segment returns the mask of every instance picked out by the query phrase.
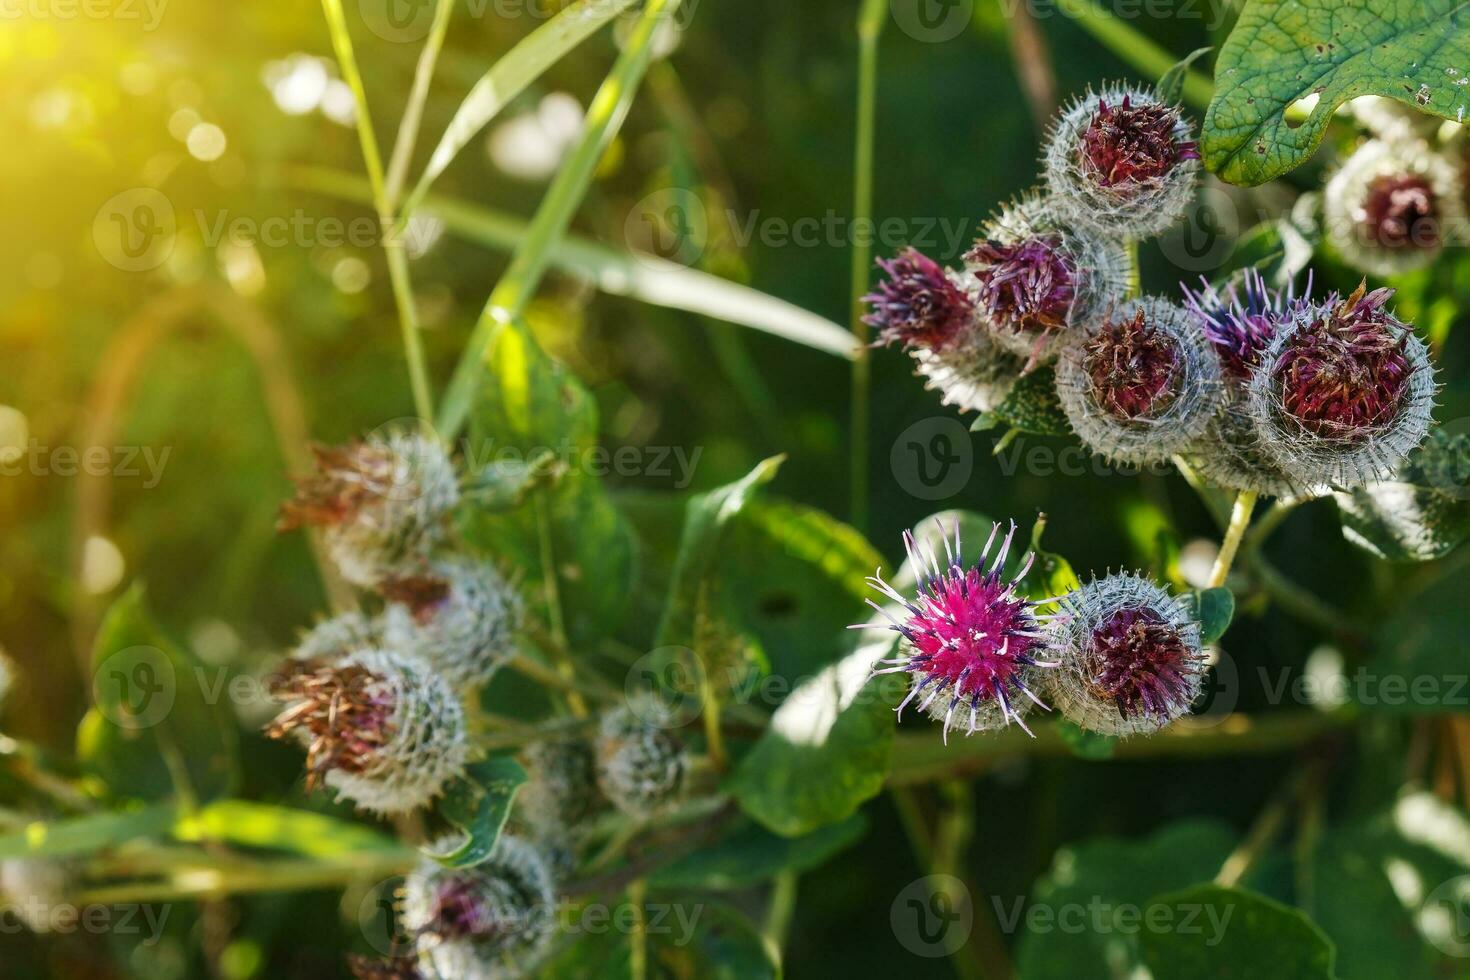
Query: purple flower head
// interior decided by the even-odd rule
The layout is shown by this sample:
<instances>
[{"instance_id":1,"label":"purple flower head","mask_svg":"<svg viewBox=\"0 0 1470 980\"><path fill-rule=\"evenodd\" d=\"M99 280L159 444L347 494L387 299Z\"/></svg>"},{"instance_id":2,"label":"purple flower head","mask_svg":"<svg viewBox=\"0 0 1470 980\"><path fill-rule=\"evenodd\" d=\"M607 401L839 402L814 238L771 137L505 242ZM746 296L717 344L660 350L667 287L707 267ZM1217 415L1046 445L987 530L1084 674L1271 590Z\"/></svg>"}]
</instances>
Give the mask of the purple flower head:
<instances>
[{"instance_id":1,"label":"purple flower head","mask_svg":"<svg viewBox=\"0 0 1470 980\"><path fill-rule=\"evenodd\" d=\"M1177 339L1147 320L1144 309L1139 309L1132 318L1111 320L1084 342L1082 365L1090 381L1097 404L1119 420L1153 419L1166 410L1180 394L1178 382L1186 355Z\"/></svg>"},{"instance_id":2,"label":"purple flower head","mask_svg":"<svg viewBox=\"0 0 1470 980\"><path fill-rule=\"evenodd\" d=\"M973 304L965 292L956 285L941 266L913 248L907 248L894 259L877 261L886 278L880 280L873 292L862 298L872 309L863 321L878 329L878 343L885 344L899 343L905 347L942 351L958 341L973 321Z\"/></svg>"},{"instance_id":3,"label":"purple flower head","mask_svg":"<svg viewBox=\"0 0 1470 980\"><path fill-rule=\"evenodd\" d=\"M1370 181L1361 209L1361 226L1375 244L1388 248L1411 247L1432 249L1440 244L1439 214L1435 189L1427 176L1413 173L1382 174Z\"/></svg>"},{"instance_id":4,"label":"purple flower head","mask_svg":"<svg viewBox=\"0 0 1470 980\"><path fill-rule=\"evenodd\" d=\"M1064 329L1076 298L1078 270L1072 257L1063 249L1060 235L1044 234L1010 243L993 240L978 241L965 258L977 282L976 302L991 324L1000 328L1022 333L1041 334Z\"/></svg>"},{"instance_id":5,"label":"purple flower head","mask_svg":"<svg viewBox=\"0 0 1470 980\"><path fill-rule=\"evenodd\" d=\"M1100 101L1081 137L1078 149L1079 165L1084 173L1102 187L1121 187L1156 183L1166 176L1180 161L1200 159L1197 144L1191 140L1178 138L1177 132L1181 122L1178 108L1157 102L1139 102L1129 95L1124 95L1120 103L1113 105L1105 98Z\"/></svg>"},{"instance_id":6,"label":"purple flower head","mask_svg":"<svg viewBox=\"0 0 1470 980\"><path fill-rule=\"evenodd\" d=\"M1094 630L1092 637L1098 665L1093 681L1094 690L1101 697L1112 700L1123 718L1146 716L1169 718L1181 713L1193 698L1185 668L1193 655L1182 634L1153 609L1140 606L1118 608Z\"/></svg>"},{"instance_id":7,"label":"purple flower head","mask_svg":"<svg viewBox=\"0 0 1470 980\"><path fill-rule=\"evenodd\" d=\"M867 601L892 624L864 624L855 628L892 629L906 641L893 659L881 661L876 673L908 673L912 681L909 693L897 709L900 714L910 701L922 696L918 707L942 722L945 741L958 711L961 726L968 711L967 733L998 728L1014 721L1030 734L1021 716L1032 702L1048 711L1029 686L1038 668L1056 665L1036 658L1049 644L1034 610L1038 604L1017 593L1017 584L1031 568L1035 555L1028 552L1017 574L1007 581L1001 574L1017 526L1012 522L991 564L986 564L1001 525L995 524L977 563L967 568L962 561L958 521L952 535L941 536L947 559L942 569L931 544L917 541L911 531L903 535L910 566L919 576L918 594L912 601L901 595L877 573L867 583L903 609L891 612L872 600Z\"/></svg>"},{"instance_id":8,"label":"purple flower head","mask_svg":"<svg viewBox=\"0 0 1470 980\"><path fill-rule=\"evenodd\" d=\"M1055 701L1065 716L1082 727L1113 736L1152 731L1187 713L1201 691L1205 660L1198 625L1186 600L1175 598L1143 576L1118 574L1095 580L1061 600L1064 615L1053 628L1063 660L1062 669L1048 675Z\"/></svg>"},{"instance_id":9,"label":"purple flower head","mask_svg":"<svg viewBox=\"0 0 1470 980\"><path fill-rule=\"evenodd\" d=\"M1339 303L1333 298L1287 342L1274 368L1274 378L1280 385L1283 409L1309 432L1337 439L1359 440L1392 421L1397 414L1412 369L1406 347L1409 329L1382 308L1394 293L1386 287L1368 293L1364 283L1346 300Z\"/></svg>"},{"instance_id":10,"label":"purple flower head","mask_svg":"<svg viewBox=\"0 0 1470 980\"><path fill-rule=\"evenodd\" d=\"M371 770L379 753L393 736L395 708L392 686L361 664L333 665L317 661L291 661L270 688L274 698L292 703L265 729L268 737L284 740L299 731L307 742L306 789L312 790L333 770L357 774Z\"/></svg>"},{"instance_id":11,"label":"purple flower head","mask_svg":"<svg viewBox=\"0 0 1470 980\"><path fill-rule=\"evenodd\" d=\"M506 907L494 899L499 897L483 888L483 883L473 877L447 877L437 882L432 897L431 919L419 930L444 940L470 939L482 942L496 942L516 933L522 913L516 907Z\"/></svg>"},{"instance_id":12,"label":"purple flower head","mask_svg":"<svg viewBox=\"0 0 1470 980\"><path fill-rule=\"evenodd\" d=\"M1201 288L1197 291L1181 285L1190 311L1195 316L1219 356L1225 377L1233 381L1247 380L1280 327L1308 305L1312 287L1312 277L1310 272L1301 297L1296 296L1294 284L1280 290L1269 287L1257 269L1251 268L1220 293L1201 276Z\"/></svg>"}]
</instances>

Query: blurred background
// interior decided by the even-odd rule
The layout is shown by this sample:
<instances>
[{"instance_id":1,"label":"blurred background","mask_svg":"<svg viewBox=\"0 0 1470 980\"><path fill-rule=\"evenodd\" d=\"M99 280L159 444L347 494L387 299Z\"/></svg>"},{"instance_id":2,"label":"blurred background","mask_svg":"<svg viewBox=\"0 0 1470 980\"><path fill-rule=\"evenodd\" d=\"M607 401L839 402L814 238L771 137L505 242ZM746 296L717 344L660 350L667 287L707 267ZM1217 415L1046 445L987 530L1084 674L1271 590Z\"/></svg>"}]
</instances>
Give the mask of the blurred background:
<instances>
[{"instance_id":1,"label":"blurred background","mask_svg":"<svg viewBox=\"0 0 1470 980\"><path fill-rule=\"evenodd\" d=\"M45 2L7 4L0 27L0 124L11 137L0 162L5 224L0 260L0 643L20 668L5 730L65 756L88 703L85 663L100 611L131 581L146 581L154 614L208 663L256 672L327 606L305 539L275 533L276 514L309 441L336 442L413 412L394 305L371 207L322 190L325 170L361 178L353 105L317 6L113 0L89 11ZM856 47L852 0L690 2L576 218L574 232L609 244L653 251L848 323ZM537 338L596 393L606 446L678 447L693 468L607 477L631 515L652 514L651 496L720 486L776 452L789 454L774 493L845 518L849 510L848 366L842 359L738 326L609 295L553 272L530 312ZM1025 17L1026 4L961 0L921 21L896 0L880 51L873 213L896 222L874 247L880 256L908 241L953 264L989 211L1032 183L1046 104L1103 80L1139 76L1064 15ZM1144 566L1185 582L1209 567L1215 525L1184 483L1171 475L1117 475L1087 464L1059 475L1014 462L1035 436L994 457L994 433L955 442L970 475L936 500L915 477L904 434L951 419L893 350L874 354L870 540L892 560L903 528L947 505L1023 521L1048 513L1047 545L1082 571ZM1278 789L1292 757L1273 754L1091 763L1067 758L1017 760L989 768L973 785L972 872L1007 907L1045 875L1059 889L1087 841L1110 835L1195 852L1233 842ZM0 977L314 977L343 975L342 949L365 950L351 895L311 892L174 908L161 943L145 946L125 936L0 934ZM917 958L890 936L892 898L920 874L889 800L868 806L872 829L854 852L804 877L786 965L789 975L954 975L948 960ZM551 69L471 143L436 184L435 192L521 219L530 216L616 53L616 33L602 32ZM1272 546L1280 567L1342 607L1382 610L1386 630L1429 632L1446 655L1462 651L1466 593L1453 577L1381 565L1344 541L1330 506L1297 513ZM408 244L432 378L442 386L507 256L429 216L414 220ZM1458 801L1463 729L1390 717L1343 744L1326 799L1367 813L1407 777ZM426 107L415 176L465 92L493 61L558 5L547 1L457 9ZM385 155L406 99L432 4L404 5L392 19L366 1L347 10ZM1237 712L1265 704L1256 669L1297 671L1325 637L1248 593L1228 642ZM1470 267L1460 256L1403 284L1402 308L1434 326L1444 379L1442 421L1470 417L1469 355L1458 321ZM1246 230L1195 225L1143 250L1145 286L1160 291L1217 271ZM250 735L260 719L243 718L246 795L334 809L301 793L298 753ZM1230 10L1183 2L1129 23L1177 56L1218 41ZM695 196L709 224L695 248L642 217L670 189ZM1022 954L986 900L976 909L991 964ZM1290 186L1239 195L1211 192L1270 218L1291 205ZM1082 854L1122 878L1137 859L1119 845ZM1289 180L1299 190L1317 186L1332 147ZM804 219L823 223L811 242L769 233ZM774 601L765 609L772 632L803 615ZM1426 584L1400 612L1384 596ZM1320 270L1335 285L1351 278L1327 261ZM1271 892L1270 865L1252 885Z\"/></svg>"}]
</instances>

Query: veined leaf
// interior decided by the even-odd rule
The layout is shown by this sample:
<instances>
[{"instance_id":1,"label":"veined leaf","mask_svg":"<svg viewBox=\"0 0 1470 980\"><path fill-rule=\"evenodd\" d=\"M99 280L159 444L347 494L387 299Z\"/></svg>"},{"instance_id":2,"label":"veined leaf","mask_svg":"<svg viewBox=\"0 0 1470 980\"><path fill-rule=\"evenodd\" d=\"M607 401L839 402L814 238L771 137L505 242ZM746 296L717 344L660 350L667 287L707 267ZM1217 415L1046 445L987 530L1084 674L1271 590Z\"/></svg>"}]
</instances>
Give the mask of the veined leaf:
<instances>
[{"instance_id":1,"label":"veined leaf","mask_svg":"<svg viewBox=\"0 0 1470 980\"><path fill-rule=\"evenodd\" d=\"M1460 0L1248 0L1217 61L1215 94L1206 116L1201 147L1205 164L1226 181L1246 185L1261 184L1301 165L1319 145L1336 108L1361 95L1381 95L1448 119L1463 121L1470 99L1470 6ZM1318 99L1304 121L1286 116L1293 103L1314 95Z\"/></svg>"}]
</instances>

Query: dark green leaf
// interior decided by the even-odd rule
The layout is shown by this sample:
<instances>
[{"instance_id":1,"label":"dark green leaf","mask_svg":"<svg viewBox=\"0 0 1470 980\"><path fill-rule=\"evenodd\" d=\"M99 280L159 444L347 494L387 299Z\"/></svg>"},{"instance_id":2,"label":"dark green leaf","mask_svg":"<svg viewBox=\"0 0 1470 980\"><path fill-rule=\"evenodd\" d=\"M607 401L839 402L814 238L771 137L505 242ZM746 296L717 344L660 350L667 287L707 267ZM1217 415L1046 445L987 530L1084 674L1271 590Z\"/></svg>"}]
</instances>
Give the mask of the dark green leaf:
<instances>
[{"instance_id":1,"label":"dark green leaf","mask_svg":"<svg viewBox=\"0 0 1470 980\"><path fill-rule=\"evenodd\" d=\"M669 596L658 632L659 645L692 642L697 608L701 592L720 554L722 538L727 524L739 513L757 490L773 479L784 458L777 456L763 461L740 480L696 497L686 509L683 535L675 563Z\"/></svg>"},{"instance_id":2,"label":"dark green leaf","mask_svg":"<svg viewBox=\"0 0 1470 980\"><path fill-rule=\"evenodd\" d=\"M1047 366L1038 368L1018 379L1003 402L992 411L981 413L971 427L972 431L984 431L1000 425L1032 434L1071 436L1072 430L1056 394L1055 371Z\"/></svg>"},{"instance_id":3,"label":"dark green leaf","mask_svg":"<svg viewBox=\"0 0 1470 980\"><path fill-rule=\"evenodd\" d=\"M1246 185L1261 184L1301 165L1319 145L1338 106L1362 95L1381 95L1448 119L1462 121L1470 98L1463 83L1470 68L1470 7L1457 0L1248 0L1216 63L1216 90L1205 120L1201 149L1206 166L1228 182ZM1288 106L1312 94L1320 97L1305 120L1287 117Z\"/></svg>"},{"instance_id":4,"label":"dark green leaf","mask_svg":"<svg viewBox=\"0 0 1470 980\"><path fill-rule=\"evenodd\" d=\"M1148 837L1136 840L1100 839L1058 850L1050 870L1035 883L1029 905L995 898L995 913L1003 931L1019 934L1017 965L1021 980L1050 980L1099 977L1099 964L1108 964L1107 976L1129 976L1141 966L1136 931L1120 928L1121 909L1142 910L1153 895L1212 878L1233 848L1235 836L1225 825L1211 822L1186 822L1170 825ZM1085 928L1060 928L1062 922L1075 923L1079 915L1084 916ZM1092 927L1095 908L1104 927Z\"/></svg>"},{"instance_id":5,"label":"dark green leaf","mask_svg":"<svg viewBox=\"0 0 1470 980\"><path fill-rule=\"evenodd\" d=\"M464 453L467 464L476 469L494 460L519 459L537 467L548 453L566 465L566 473L555 485L536 492L530 504L509 513L491 513L471 507L464 517L465 538L481 550L505 560L525 576L525 595L545 600L545 561L548 555L555 570L560 601L569 637L575 645L604 636L620 622L627 608L633 573L634 544L629 526L610 501L596 474L598 411L590 394L565 367L545 355L522 325L509 323L499 332L487 359Z\"/></svg>"},{"instance_id":6,"label":"dark green leaf","mask_svg":"<svg viewBox=\"0 0 1470 980\"><path fill-rule=\"evenodd\" d=\"M462 846L450 853L432 855L441 863L449 867L471 867L488 859L507 819L516 793L527 778L525 770L512 755L498 755L467 766L464 776L450 785L438 807L440 815L468 835Z\"/></svg>"},{"instance_id":7,"label":"dark green leaf","mask_svg":"<svg viewBox=\"0 0 1470 980\"><path fill-rule=\"evenodd\" d=\"M1294 980L1334 980L1335 949L1322 931L1302 912L1248 891L1211 885L1202 885L1154 898L1144 912L1145 922L1168 923L1162 927L1147 927L1140 932L1144 959L1156 980L1232 980L1236 978L1290 978Z\"/></svg>"},{"instance_id":8,"label":"dark green leaf","mask_svg":"<svg viewBox=\"0 0 1470 980\"><path fill-rule=\"evenodd\" d=\"M1165 72L1161 77L1156 88L1158 95L1165 103L1177 104L1183 100L1185 80L1192 65L1199 59L1214 49L1210 45L1193 51Z\"/></svg>"},{"instance_id":9,"label":"dark green leaf","mask_svg":"<svg viewBox=\"0 0 1470 980\"><path fill-rule=\"evenodd\" d=\"M1428 561L1443 557L1470 537L1470 436L1435 430L1405 462L1395 480L1335 494L1346 538L1380 558L1397 562Z\"/></svg>"},{"instance_id":10,"label":"dark green leaf","mask_svg":"<svg viewBox=\"0 0 1470 980\"><path fill-rule=\"evenodd\" d=\"M1235 602L1233 594L1227 587L1213 587L1215 588L1191 590L1188 596L1193 608L1193 614L1201 625L1201 642L1207 645L1216 643L1224 636L1234 618Z\"/></svg>"},{"instance_id":11,"label":"dark green leaf","mask_svg":"<svg viewBox=\"0 0 1470 980\"><path fill-rule=\"evenodd\" d=\"M649 881L656 888L692 889L740 889L754 886L784 871L804 872L820 865L857 842L867 832L867 820L860 814L855 814L843 821L796 838L777 836L751 822L745 822L731 835L660 870Z\"/></svg>"},{"instance_id":12,"label":"dark green leaf","mask_svg":"<svg viewBox=\"0 0 1470 980\"><path fill-rule=\"evenodd\" d=\"M173 825L177 811L173 805L156 804L142 808L95 814L48 822L36 822L19 831L0 836L0 859L34 857L56 858L85 854L141 838L166 835Z\"/></svg>"},{"instance_id":13,"label":"dark green leaf","mask_svg":"<svg viewBox=\"0 0 1470 980\"><path fill-rule=\"evenodd\" d=\"M1103 735L1083 729L1067 719L1059 718L1056 723L1056 730L1075 757L1091 760L1101 760L1111 758L1115 751L1118 739L1113 736Z\"/></svg>"},{"instance_id":14,"label":"dark green leaf","mask_svg":"<svg viewBox=\"0 0 1470 980\"><path fill-rule=\"evenodd\" d=\"M115 797L154 800L174 796L196 802L228 794L234 786L238 746L236 729L222 690L201 662L177 646L153 623L144 607L142 586L136 585L116 601L103 620L94 645L92 689L95 704L79 725L77 751L85 772L101 780Z\"/></svg>"}]
</instances>

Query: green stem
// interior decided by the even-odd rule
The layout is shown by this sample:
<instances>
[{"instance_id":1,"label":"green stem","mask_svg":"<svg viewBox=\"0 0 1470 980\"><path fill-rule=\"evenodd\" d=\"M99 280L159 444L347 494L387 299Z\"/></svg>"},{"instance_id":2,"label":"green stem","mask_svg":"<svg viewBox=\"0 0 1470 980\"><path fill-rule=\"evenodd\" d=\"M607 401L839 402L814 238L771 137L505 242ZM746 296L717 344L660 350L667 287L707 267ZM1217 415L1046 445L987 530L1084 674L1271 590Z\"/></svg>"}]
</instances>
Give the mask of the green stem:
<instances>
[{"instance_id":1,"label":"green stem","mask_svg":"<svg viewBox=\"0 0 1470 980\"><path fill-rule=\"evenodd\" d=\"M675 14L682 0L648 0L615 64L591 102L581 138L556 175L507 268L491 294L455 370L440 407L438 432L452 442L462 430L479 385L483 363L502 327L519 320L536 291L550 261L553 249L560 243L587 190L597 164L626 117L651 56L653 38L664 21Z\"/></svg>"},{"instance_id":2,"label":"green stem","mask_svg":"<svg viewBox=\"0 0 1470 980\"><path fill-rule=\"evenodd\" d=\"M363 84L340 0L321 0L340 69L353 94L356 112L356 127L381 229L385 233L395 226L382 162ZM386 233L382 243L387 257L391 284L397 308L416 413L426 421L432 419L432 404L415 303L407 271L407 263L401 236Z\"/></svg>"},{"instance_id":3,"label":"green stem","mask_svg":"<svg viewBox=\"0 0 1470 980\"><path fill-rule=\"evenodd\" d=\"M1205 725L1180 721L1147 738L1119 741L1109 761L1164 757L1188 758L1269 753L1292 748L1347 727L1351 722L1343 715L1312 710L1272 712L1258 717L1235 713L1217 724ZM1036 727L1034 739L1020 732L1000 733L986 739L963 739L945 746L928 735L899 734L895 741L888 784L891 789L916 786L982 772L995 763L1025 757L1071 757L1072 750L1052 725Z\"/></svg>"},{"instance_id":4,"label":"green stem","mask_svg":"<svg viewBox=\"0 0 1470 980\"><path fill-rule=\"evenodd\" d=\"M1213 588L1224 585L1246 531L1258 496L1255 491L1241 491L1238 495L1232 510L1231 518L1208 582L1208 587Z\"/></svg>"},{"instance_id":5,"label":"green stem","mask_svg":"<svg viewBox=\"0 0 1470 980\"><path fill-rule=\"evenodd\" d=\"M876 102L878 43L888 16L888 6L881 0L864 0L857 21L859 52L854 162L853 217L854 234L851 255L850 325L857 345L851 376L850 440L851 496L850 514L852 526L865 531L868 525L869 485L871 363L868 326L864 321L865 308L861 297L867 294L872 257L871 241L866 231L871 222Z\"/></svg>"},{"instance_id":6,"label":"green stem","mask_svg":"<svg viewBox=\"0 0 1470 980\"><path fill-rule=\"evenodd\" d=\"M647 886L646 879L639 879L629 884L627 891L627 899L634 912L635 925L630 938L630 956L629 971L631 980L645 980L649 975L647 925L644 905L647 895Z\"/></svg>"},{"instance_id":7,"label":"green stem","mask_svg":"<svg viewBox=\"0 0 1470 980\"><path fill-rule=\"evenodd\" d=\"M417 63L413 83L396 138L394 148L387 171L385 195L390 207L395 207L400 200L420 128L424 109L436 63L444 42L455 0L436 0L436 6L430 31Z\"/></svg>"},{"instance_id":8,"label":"green stem","mask_svg":"<svg viewBox=\"0 0 1470 980\"><path fill-rule=\"evenodd\" d=\"M1141 278L1141 271L1139 257L1139 242L1135 239L1130 239L1125 242L1125 247L1128 259L1128 269L1127 298L1138 298L1142 295Z\"/></svg>"},{"instance_id":9,"label":"green stem","mask_svg":"<svg viewBox=\"0 0 1470 980\"><path fill-rule=\"evenodd\" d=\"M1067 0L1059 6L1062 12L1114 54L1150 79L1158 79L1179 60L1169 51L1154 42L1096 0ZM1184 101L1202 110L1208 107L1213 94L1213 82L1200 72L1191 69L1186 73L1183 92Z\"/></svg>"},{"instance_id":10,"label":"green stem","mask_svg":"<svg viewBox=\"0 0 1470 980\"><path fill-rule=\"evenodd\" d=\"M798 891L799 875L794 870L785 869L774 878L762 932L764 941L775 958L779 961L795 914Z\"/></svg>"}]
</instances>

